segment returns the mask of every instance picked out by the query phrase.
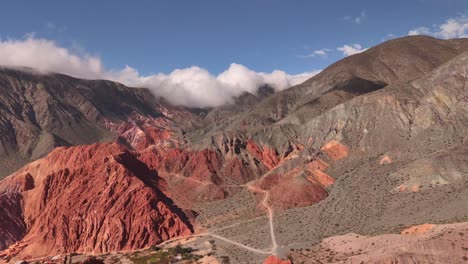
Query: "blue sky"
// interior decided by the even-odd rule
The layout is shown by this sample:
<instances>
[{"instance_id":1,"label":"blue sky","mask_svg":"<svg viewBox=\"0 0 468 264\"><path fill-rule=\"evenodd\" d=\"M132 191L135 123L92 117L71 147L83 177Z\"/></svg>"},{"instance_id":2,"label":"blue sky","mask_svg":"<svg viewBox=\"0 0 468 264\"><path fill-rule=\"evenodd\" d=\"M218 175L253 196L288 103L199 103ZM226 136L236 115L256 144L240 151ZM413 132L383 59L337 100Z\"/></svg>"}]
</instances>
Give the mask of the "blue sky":
<instances>
[{"instance_id":1,"label":"blue sky","mask_svg":"<svg viewBox=\"0 0 468 264\"><path fill-rule=\"evenodd\" d=\"M404 35L413 28L441 24L446 20L468 10L468 1L464 0L376 1L285 1L263 0L234 1L32 1L15 0L4 3L0 13L0 38L20 38L27 33L34 32L36 36L54 40L63 46L76 49L83 49L94 55L98 55L109 69L118 69L128 65L138 69L144 74L159 72L169 72L174 69L198 65L216 74L223 71L233 62L240 63L256 71L271 71L277 68L293 74L322 68L343 56L336 50L327 56L301 57L319 49L335 49L341 45L357 43L366 48L379 43L389 35ZM358 17L362 17L359 22L354 20Z\"/></svg>"},{"instance_id":2,"label":"blue sky","mask_svg":"<svg viewBox=\"0 0 468 264\"><path fill-rule=\"evenodd\" d=\"M60 72L82 78L97 79L109 79L133 86L150 88L157 95L164 96L175 104L195 106L214 106L226 103L243 91L254 92L259 85L268 84L278 90L300 83L332 63L346 56L358 53L385 40L410 34L426 34L441 38L468 37L468 0L360 1L298 1L252 0L222 1L218 0L184 1L177 0L165 1L34 1L16 0L5 2L0 10L0 65L13 66L29 66L45 72Z\"/></svg>"}]
</instances>

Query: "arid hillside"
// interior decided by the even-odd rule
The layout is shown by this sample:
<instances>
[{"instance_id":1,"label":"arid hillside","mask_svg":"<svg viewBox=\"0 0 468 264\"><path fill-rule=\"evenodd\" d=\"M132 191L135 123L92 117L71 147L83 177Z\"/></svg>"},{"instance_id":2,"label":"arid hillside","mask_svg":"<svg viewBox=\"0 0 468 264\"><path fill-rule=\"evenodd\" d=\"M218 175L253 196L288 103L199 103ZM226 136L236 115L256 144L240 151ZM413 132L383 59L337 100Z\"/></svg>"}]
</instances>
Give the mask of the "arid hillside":
<instances>
[{"instance_id":1,"label":"arid hillside","mask_svg":"<svg viewBox=\"0 0 468 264\"><path fill-rule=\"evenodd\" d=\"M215 108L193 109L170 105L162 98L156 98L145 88L130 88L110 81L82 80L59 74L40 74L29 71L6 69L0 70L0 164L4 178L0 183L0 205L4 212L0 218L0 257L8 261L72 254L102 254L131 251L174 243L183 243L201 251L209 248L204 257L237 263L371 263L405 262L410 259L436 263L461 263L468 258L466 235L461 235L468 219L468 58L468 39L441 40L423 35L392 40L338 61L304 83L274 94L270 87L260 87L256 93L243 93L230 104ZM388 240L399 246L389 247Z\"/></svg>"}]
</instances>

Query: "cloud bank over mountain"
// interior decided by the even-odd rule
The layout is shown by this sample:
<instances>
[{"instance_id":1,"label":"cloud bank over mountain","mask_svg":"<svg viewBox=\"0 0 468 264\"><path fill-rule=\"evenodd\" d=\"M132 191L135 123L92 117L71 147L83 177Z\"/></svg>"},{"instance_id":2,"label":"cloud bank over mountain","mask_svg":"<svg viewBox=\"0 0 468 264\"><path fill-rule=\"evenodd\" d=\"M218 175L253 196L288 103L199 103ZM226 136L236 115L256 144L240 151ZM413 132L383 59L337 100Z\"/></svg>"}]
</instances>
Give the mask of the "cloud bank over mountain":
<instances>
[{"instance_id":1,"label":"cloud bank over mountain","mask_svg":"<svg viewBox=\"0 0 468 264\"><path fill-rule=\"evenodd\" d=\"M204 69L197 66L181 69L177 69L168 74L161 73L145 76L140 74L137 69L127 66L121 70L108 70L99 57L86 54L77 54L66 48L59 46L55 41L39 38L30 35L22 39L16 39L0 40L0 65L12 67L31 67L43 73L52 72L58 72L81 78L96 79L108 79L120 82L129 86L150 88L156 96L162 96L174 104L196 107L218 106L230 102L233 97L245 92L255 92L258 87L266 84L271 86L278 91L300 83L318 73L319 71L308 72L291 76L284 71L276 70L270 73L256 72L240 64L233 63L225 71L218 75L214 75Z\"/></svg>"},{"instance_id":2,"label":"cloud bank over mountain","mask_svg":"<svg viewBox=\"0 0 468 264\"><path fill-rule=\"evenodd\" d=\"M456 17L447 19L445 22L439 25L434 25L431 27L420 27L413 29L408 32L408 35L431 35L440 38L444 39L455 38L464 38L468 37L468 14L462 14Z\"/></svg>"},{"instance_id":3,"label":"cloud bank over mountain","mask_svg":"<svg viewBox=\"0 0 468 264\"><path fill-rule=\"evenodd\" d=\"M277 70L270 73L255 72L240 64L232 63L228 69L216 76L210 73L205 69L195 66L183 69L177 69L168 74L158 74L147 76L140 75L138 71L128 66L120 72L109 73L108 79L115 80L133 86L150 88L156 95L165 97L174 104L197 107L212 106L218 106L229 102L234 97L239 95L243 92L249 92L253 93L261 86L266 84L271 86L277 91L279 91L302 82L306 80L319 72L318 71L293 75L289 75L283 71Z\"/></svg>"},{"instance_id":4,"label":"cloud bank over mountain","mask_svg":"<svg viewBox=\"0 0 468 264\"><path fill-rule=\"evenodd\" d=\"M340 47L337 48L337 50L342 52L344 56L349 56L360 53L366 50L367 50L367 48L363 48L360 44L353 44L349 45L344 45Z\"/></svg>"}]
</instances>

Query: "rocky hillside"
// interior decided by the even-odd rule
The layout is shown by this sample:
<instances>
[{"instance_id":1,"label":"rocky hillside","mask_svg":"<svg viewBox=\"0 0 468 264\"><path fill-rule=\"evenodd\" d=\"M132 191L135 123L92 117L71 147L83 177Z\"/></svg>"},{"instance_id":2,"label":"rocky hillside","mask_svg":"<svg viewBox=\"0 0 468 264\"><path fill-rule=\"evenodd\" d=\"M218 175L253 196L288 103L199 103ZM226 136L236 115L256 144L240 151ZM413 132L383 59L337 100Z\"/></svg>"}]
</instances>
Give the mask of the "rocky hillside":
<instances>
[{"instance_id":1,"label":"rocky hillside","mask_svg":"<svg viewBox=\"0 0 468 264\"><path fill-rule=\"evenodd\" d=\"M137 249L157 244L174 237L191 234L193 228L186 214L169 199L164 192L165 185L154 170L150 169L122 146L110 143L76 147L63 147L57 148L45 158L29 164L0 183L0 202L8 213L2 217L3 228L0 237L3 247L12 245L3 255L7 258L12 255L23 258L28 258L47 255L55 255L66 252L105 252Z\"/></svg>"},{"instance_id":2,"label":"rocky hillside","mask_svg":"<svg viewBox=\"0 0 468 264\"><path fill-rule=\"evenodd\" d=\"M163 117L173 120L178 120L181 127L190 127L197 122L196 116L181 108L171 106L161 99L156 99L147 89L140 89L130 88L114 82L102 80L91 81L78 79L60 74L43 74L37 73L30 69L13 69L1 68L0 76L0 167L4 168L0 172L0 177L5 176L14 171L26 163L41 157L50 152L54 147L87 144L113 140L116 136L105 126L110 123L131 120L136 114L151 117Z\"/></svg>"},{"instance_id":3,"label":"rocky hillside","mask_svg":"<svg viewBox=\"0 0 468 264\"><path fill-rule=\"evenodd\" d=\"M239 263L255 263L271 254L284 257L301 246L322 254L311 261L322 261L325 253L314 245L321 243L345 256L344 250L321 240L351 233L372 236L400 231L406 227L424 223L454 223L468 220L468 159L468 88L468 39L440 40L420 35L392 40L337 62L302 84L274 94L265 86L255 94L243 94L231 105L200 111L171 106L142 89L129 88L113 82L80 80L59 74L41 75L14 70L2 70L0 91L0 126L2 145L0 154L7 173L29 160L46 156L25 166L0 182L0 204L6 213L0 216L0 249L5 259L30 258L68 252L104 252L144 248L179 235L211 236L219 240L219 247ZM53 147L89 144L106 140L113 143L57 148L47 155ZM280 258L270 257L267 263L277 263ZM361 256L354 259L369 260L373 256ZM390 257L399 252L385 250Z\"/></svg>"},{"instance_id":4,"label":"rocky hillside","mask_svg":"<svg viewBox=\"0 0 468 264\"><path fill-rule=\"evenodd\" d=\"M260 125L271 125L287 116L292 114L303 118L309 118L318 115L335 106L357 96L378 90L390 84L407 83L420 77L467 50L468 50L468 39L441 40L425 36L412 36L389 41L369 49L362 53L348 57L333 64L317 75L301 84L278 93L262 101L252 111L248 111L232 124L233 129L241 124L248 129L254 129Z\"/></svg>"},{"instance_id":5,"label":"rocky hillside","mask_svg":"<svg viewBox=\"0 0 468 264\"><path fill-rule=\"evenodd\" d=\"M463 263L467 261L466 251L468 247L468 239L465 238L468 223L457 223L459 224L442 225L424 224L411 227L402 231L401 234L386 234L375 236L364 236L352 233L340 236L331 237L324 240L313 250L298 250L290 255L296 262L316 264L323 263L346 263L350 264L371 263L382 264L389 263Z\"/></svg>"}]
</instances>

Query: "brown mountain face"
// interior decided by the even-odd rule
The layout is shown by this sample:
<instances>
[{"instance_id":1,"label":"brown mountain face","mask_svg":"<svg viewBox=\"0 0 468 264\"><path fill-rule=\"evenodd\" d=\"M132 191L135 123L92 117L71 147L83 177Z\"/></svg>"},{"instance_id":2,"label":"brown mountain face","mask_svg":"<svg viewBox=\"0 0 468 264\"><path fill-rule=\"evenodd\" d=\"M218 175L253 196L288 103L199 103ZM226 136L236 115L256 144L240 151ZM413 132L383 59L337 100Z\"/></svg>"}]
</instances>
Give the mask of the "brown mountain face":
<instances>
[{"instance_id":1,"label":"brown mountain face","mask_svg":"<svg viewBox=\"0 0 468 264\"><path fill-rule=\"evenodd\" d=\"M320 114L331 108L357 96L381 89L387 85L397 83L405 83L414 80L435 69L435 68L467 50L468 39L441 40L425 36L412 36L389 41L372 48L362 53L345 58L333 64L314 77L298 85L277 93L262 101L251 111L247 112L232 124L233 128L244 122L245 127L251 129L263 125L269 126L292 113L308 119Z\"/></svg>"},{"instance_id":2,"label":"brown mountain face","mask_svg":"<svg viewBox=\"0 0 468 264\"><path fill-rule=\"evenodd\" d=\"M177 236L188 236L194 232L202 236L210 236L221 244L216 244L239 263L262 263L269 254L268 263L281 263L292 250L307 248L318 255L290 253L294 257L312 264L324 260L329 250L339 252L340 260L358 253L337 244L332 246L327 242L349 233L364 235L366 239L356 239L360 249L377 234L394 233L418 224L464 222L468 216L468 159L468 90L465 84L468 79L468 39L442 40L421 36L392 40L337 62L302 84L274 94L264 87L256 94L242 94L233 104L200 112L170 105L151 96L147 90L130 88L107 81L85 81L58 74L42 75L2 69L0 94L0 126L5 172L16 170L18 165L46 154L55 146L81 145L107 140L113 143L57 148L45 157L27 165L0 182L0 204L6 213L0 215L0 246L6 259L22 259L68 252L105 252L144 248ZM394 248L385 252L390 259L407 260ZM354 258L360 261L377 261L376 255L370 254ZM428 259L426 250L420 260L453 258L441 256ZM379 250L386 247L382 243L372 248ZM455 243L465 243L464 237Z\"/></svg>"},{"instance_id":3,"label":"brown mountain face","mask_svg":"<svg viewBox=\"0 0 468 264\"><path fill-rule=\"evenodd\" d=\"M418 233L385 234L372 236L364 236L351 233L344 235L331 237L323 240L318 248L309 251L303 250L291 253L291 258L298 262L317 264L322 263L348 263L352 264L367 263L375 263L379 264L392 263L409 263L413 262L426 263L462 263L466 261L466 252L467 240L461 237L466 231L467 223L456 223L458 224L440 225L434 225L424 224L410 227Z\"/></svg>"}]
</instances>

